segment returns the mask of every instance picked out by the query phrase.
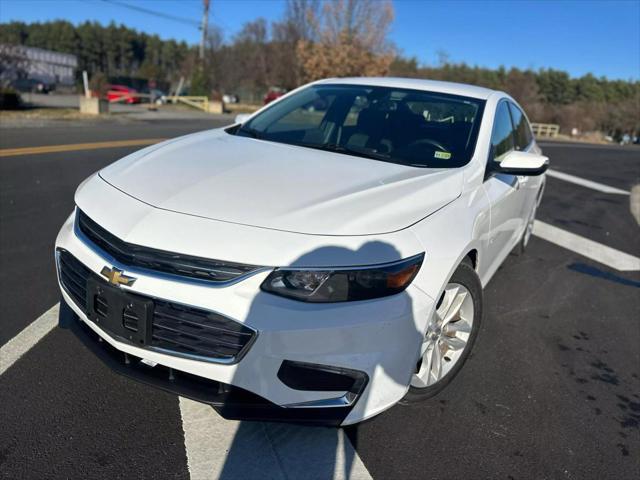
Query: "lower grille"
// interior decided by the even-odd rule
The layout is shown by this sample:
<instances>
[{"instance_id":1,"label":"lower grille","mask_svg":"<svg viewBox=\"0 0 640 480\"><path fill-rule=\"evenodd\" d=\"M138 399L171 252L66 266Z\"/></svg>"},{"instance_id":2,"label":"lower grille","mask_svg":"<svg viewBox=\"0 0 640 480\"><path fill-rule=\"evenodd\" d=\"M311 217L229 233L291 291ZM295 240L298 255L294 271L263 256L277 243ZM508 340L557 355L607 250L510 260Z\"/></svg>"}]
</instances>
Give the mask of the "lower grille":
<instances>
[{"instance_id":1,"label":"lower grille","mask_svg":"<svg viewBox=\"0 0 640 480\"><path fill-rule=\"evenodd\" d=\"M106 299L100 296L98 296L97 295L95 304L96 308L96 314L97 312L99 316L105 317L107 316L109 311L108 302Z\"/></svg>"},{"instance_id":2,"label":"lower grille","mask_svg":"<svg viewBox=\"0 0 640 480\"><path fill-rule=\"evenodd\" d=\"M193 354L211 356L234 356L252 339L253 332L240 324L215 313L182 305L156 300L153 318L152 345L186 354Z\"/></svg>"},{"instance_id":3,"label":"lower grille","mask_svg":"<svg viewBox=\"0 0 640 480\"><path fill-rule=\"evenodd\" d=\"M169 353L223 360L228 362L238 358L248 349L256 333L251 329L237 322L214 312L159 299L135 295L152 300L154 305L151 329L151 348L163 349ZM60 281L63 287L83 313L88 314L87 283L90 277L105 282L103 278L91 271L66 250L58 249ZM125 308L123 315L123 326L137 333L140 320L134 311ZM104 298L97 296L94 303L97 315L107 316L109 306Z\"/></svg>"},{"instance_id":4,"label":"lower grille","mask_svg":"<svg viewBox=\"0 0 640 480\"><path fill-rule=\"evenodd\" d=\"M86 296L86 282L92 272L65 250L59 250L59 271L61 283L67 292L73 299L78 306L85 312L87 308Z\"/></svg>"},{"instance_id":5,"label":"lower grille","mask_svg":"<svg viewBox=\"0 0 640 480\"><path fill-rule=\"evenodd\" d=\"M139 318L137 314L130 308L125 308L123 315L123 325L128 329L132 331L137 332L139 328L138 324Z\"/></svg>"}]
</instances>

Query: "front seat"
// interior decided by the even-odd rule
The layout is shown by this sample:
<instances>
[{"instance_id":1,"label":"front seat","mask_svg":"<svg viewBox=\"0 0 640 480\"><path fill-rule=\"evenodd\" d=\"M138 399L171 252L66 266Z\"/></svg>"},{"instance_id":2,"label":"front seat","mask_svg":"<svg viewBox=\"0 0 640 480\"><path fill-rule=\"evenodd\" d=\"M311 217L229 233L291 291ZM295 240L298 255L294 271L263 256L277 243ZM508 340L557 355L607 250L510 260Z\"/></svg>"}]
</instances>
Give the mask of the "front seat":
<instances>
[{"instance_id":1,"label":"front seat","mask_svg":"<svg viewBox=\"0 0 640 480\"><path fill-rule=\"evenodd\" d=\"M346 143L347 147L376 150L388 151L388 147L382 144L383 137L385 130L387 113L383 111L371 108L365 108L359 113L356 124L356 130L348 139Z\"/></svg>"}]
</instances>

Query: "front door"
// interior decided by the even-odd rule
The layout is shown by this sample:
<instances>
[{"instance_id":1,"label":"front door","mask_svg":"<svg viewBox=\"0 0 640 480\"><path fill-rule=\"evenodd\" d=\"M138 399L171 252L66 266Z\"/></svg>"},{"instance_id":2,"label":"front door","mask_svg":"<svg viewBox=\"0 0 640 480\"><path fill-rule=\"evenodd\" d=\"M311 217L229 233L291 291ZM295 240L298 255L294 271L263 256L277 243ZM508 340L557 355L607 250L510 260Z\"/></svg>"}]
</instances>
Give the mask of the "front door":
<instances>
[{"instance_id":1,"label":"front door","mask_svg":"<svg viewBox=\"0 0 640 480\"><path fill-rule=\"evenodd\" d=\"M517 242L522 231L524 221L522 217L525 198L525 189L521 188L521 179L515 175L491 173L490 164L487 169L488 174L484 183L484 187L490 202L490 229L488 245L488 257L492 261L489 269L492 273L502 262ZM502 101L497 108L492 136L492 152L489 162L500 162L505 155L516 148L512 122L507 101Z\"/></svg>"}]
</instances>

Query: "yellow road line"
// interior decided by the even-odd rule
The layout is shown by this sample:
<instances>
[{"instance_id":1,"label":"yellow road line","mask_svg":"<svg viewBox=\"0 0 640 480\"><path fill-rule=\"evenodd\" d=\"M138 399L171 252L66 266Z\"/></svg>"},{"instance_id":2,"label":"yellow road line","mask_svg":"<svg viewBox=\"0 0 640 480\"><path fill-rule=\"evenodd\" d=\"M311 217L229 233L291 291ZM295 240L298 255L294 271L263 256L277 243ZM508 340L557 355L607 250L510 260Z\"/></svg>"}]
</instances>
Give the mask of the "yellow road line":
<instances>
[{"instance_id":1,"label":"yellow road line","mask_svg":"<svg viewBox=\"0 0 640 480\"><path fill-rule=\"evenodd\" d=\"M98 142L74 144L31 147L0 149L0 157L41 154L74 151L89 150L109 148L136 146L142 146L154 144L166 140L163 138L156 138L152 139L142 139Z\"/></svg>"}]
</instances>

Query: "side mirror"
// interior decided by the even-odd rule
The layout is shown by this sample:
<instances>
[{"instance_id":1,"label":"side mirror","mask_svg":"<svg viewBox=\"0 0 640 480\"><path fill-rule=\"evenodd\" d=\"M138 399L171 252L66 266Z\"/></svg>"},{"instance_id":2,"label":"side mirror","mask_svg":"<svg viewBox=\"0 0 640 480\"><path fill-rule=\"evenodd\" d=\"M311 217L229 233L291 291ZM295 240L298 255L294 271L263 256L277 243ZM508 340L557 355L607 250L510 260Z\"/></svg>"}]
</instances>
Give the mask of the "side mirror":
<instances>
[{"instance_id":1,"label":"side mirror","mask_svg":"<svg viewBox=\"0 0 640 480\"><path fill-rule=\"evenodd\" d=\"M244 113L246 114L240 114L236 115L235 119L235 123L240 124L242 124L252 115Z\"/></svg>"},{"instance_id":2,"label":"side mirror","mask_svg":"<svg viewBox=\"0 0 640 480\"><path fill-rule=\"evenodd\" d=\"M540 175L547 170L549 163L548 157L533 153L518 151L511 151L503 158L501 162L495 164L494 171L498 173L502 173L514 175L531 176L535 176Z\"/></svg>"}]
</instances>

